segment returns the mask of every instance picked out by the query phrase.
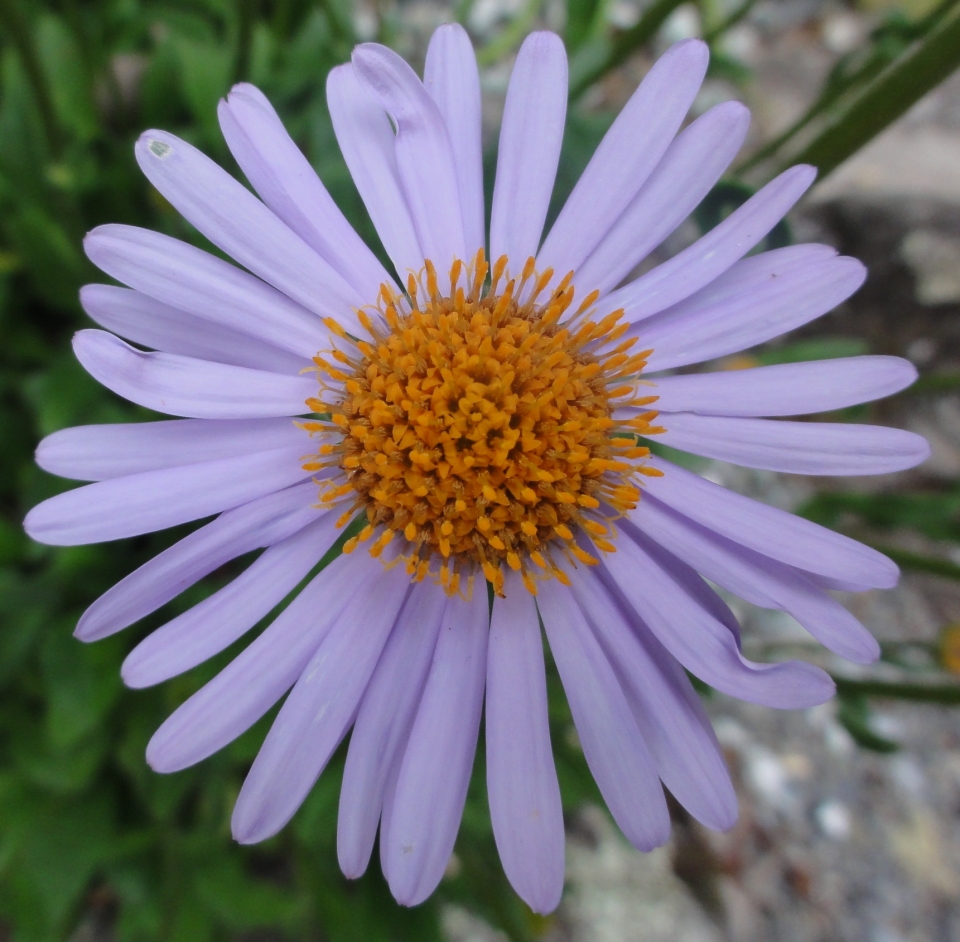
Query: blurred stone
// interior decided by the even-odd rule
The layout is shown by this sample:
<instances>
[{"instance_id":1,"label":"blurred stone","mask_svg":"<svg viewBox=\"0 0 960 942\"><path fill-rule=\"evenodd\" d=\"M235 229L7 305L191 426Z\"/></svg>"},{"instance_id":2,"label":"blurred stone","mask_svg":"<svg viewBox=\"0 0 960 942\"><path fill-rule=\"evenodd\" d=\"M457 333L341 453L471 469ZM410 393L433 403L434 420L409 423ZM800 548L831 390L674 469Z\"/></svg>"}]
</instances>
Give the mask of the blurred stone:
<instances>
[{"instance_id":1,"label":"blurred stone","mask_svg":"<svg viewBox=\"0 0 960 942\"><path fill-rule=\"evenodd\" d=\"M708 918L687 887L673 872L669 847L664 847L643 855L629 846L602 810L588 807L578 817L577 828L567 841L567 875L571 885L562 905L561 916L571 930L574 939L592 942L721 942L723 935L718 927Z\"/></svg>"},{"instance_id":2,"label":"blurred stone","mask_svg":"<svg viewBox=\"0 0 960 942\"><path fill-rule=\"evenodd\" d=\"M929 229L917 229L908 233L899 247L901 256L913 271L916 281L916 298L921 304L934 305L960 301L960 237ZM958 159L960 159L960 148L958 148Z\"/></svg>"}]
</instances>

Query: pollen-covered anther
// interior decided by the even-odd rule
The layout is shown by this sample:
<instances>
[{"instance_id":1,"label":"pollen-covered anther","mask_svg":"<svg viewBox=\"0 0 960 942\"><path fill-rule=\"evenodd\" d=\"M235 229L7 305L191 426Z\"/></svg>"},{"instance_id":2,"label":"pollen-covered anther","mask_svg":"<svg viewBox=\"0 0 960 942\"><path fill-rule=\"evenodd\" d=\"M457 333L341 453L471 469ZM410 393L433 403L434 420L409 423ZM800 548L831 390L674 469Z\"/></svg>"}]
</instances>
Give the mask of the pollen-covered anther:
<instances>
[{"instance_id":1,"label":"pollen-covered anther","mask_svg":"<svg viewBox=\"0 0 960 942\"><path fill-rule=\"evenodd\" d=\"M613 521L637 505L641 492L639 475L660 473L642 463L650 452L637 444L637 436L655 434L655 396L638 396L639 376L651 351L631 352L636 339L621 339L628 326L618 310L596 322L589 317L599 294L591 291L575 309L572 272L554 284L553 270L537 273L531 257L516 278L507 278L508 260L503 256L490 267L480 251L469 266L457 260L443 280L429 260L419 275L409 275L404 295L383 284L375 306L356 312L363 336L355 338L334 322L328 324L339 348L318 354L314 361L321 391L309 404L319 417L300 424L323 441L304 467L326 473L320 496L321 506L350 502L347 513L363 510L367 525L343 547L348 552L369 541L371 555L380 556L397 536L399 548L389 559L404 558L411 578L419 581L431 574L451 595L468 589L479 573L502 595L505 571L519 572L527 589L536 594L536 577L567 581L558 560L594 566L599 559L578 542L578 532L589 536L594 549L612 553ZM613 413L626 408L634 417L619 422Z\"/></svg>"}]
</instances>

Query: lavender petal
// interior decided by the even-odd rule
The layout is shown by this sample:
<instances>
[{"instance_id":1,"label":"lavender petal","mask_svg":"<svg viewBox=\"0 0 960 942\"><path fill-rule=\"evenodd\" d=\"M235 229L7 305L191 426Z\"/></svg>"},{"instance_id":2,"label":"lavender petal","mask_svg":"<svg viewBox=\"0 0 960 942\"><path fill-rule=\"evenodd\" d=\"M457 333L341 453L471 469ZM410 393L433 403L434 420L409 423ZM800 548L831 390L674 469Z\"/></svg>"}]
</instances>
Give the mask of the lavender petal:
<instances>
[{"instance_id":1,"label":"lavender petal","mask_svg":"<svg viewBox=\"0 0 960 942\"><path fill-rule=\"evenodd\" d=\"M688 40L676 44L657 60L604 137L560 213L537 257L539 270L551 267L560 275L578 269L607 233L657 165L677 132L696 95L705 74L709 55L707 46L698 40Z\"/></svg>"},{"instance_id":2,"label":"lavender petal","mask_svg":"<svg viewBox=\"0 0 960 942\"><path fill-rule=\"evenodd\" d=\"M509 881L520 897L536 912L545 914L553 911L560 902L564 880L564 829L560 793L550 740L544 660L536 604L516 574L510 572L505 581L506 598L494 600L487 659L486 730L487 780L491 820L499 855Z\"/></svg>"},{"instance_id":3,"label":"lavender petal","mask_svg":"<svg viewBox=\"0 0 960 942\"><path fill-rule=\"evenodd\" d=\"M644 185L577 271L577 283L587 289L596 289L605 295L625 278L635 266L679 226L709 192L741 148L749 123L749 110L739 102L729 101L716 106L700 117L676 137Z\"/></svg>"},{"instance_id":4,"label":"lavender petal","mask_svg":"<svg viewBox=\"0 0 960 942\"><path fill-rule=\"evenodd\" d=\"M929 458L930 448L925 439L914 433L895 428L845 423L815 423L663 412L657 420L667 431L657 435L657 440L673 448L745 466L808 475L861 475L891 473L915 466Z\"/></svg>"},{"instance_id":5,"label":"lavender petal","mask_svg":"<svg viewBox=\"0 0 960 942\"><path fill-rule=\"evenodd\" d=\"M77 545L126 538L185 523L237 507L295 484L310 474L301 468L303 449L289 447L251 455L219 459L178 467L145 472L86 485L48 499L32 509L23 521L26 531L34 540L53 545Z\"/></svg>"},{"instance_id":6,"label":"lavender petal","mask_svg":"<svg viewBox=\"0 0 960 942\"><path fill-rule=\"evenodd\" d=\"M890 356L860 356L854 357L757 367L749 369L660 377L655 380L656 408L668 412L692 412L702 415L747 416L788 416L836 410L891 395L911 385L917 378L916 368L907 360Z\"/></svg>"},{"instance_id":7,"label":"lavender petal","mask_svg":"<svg viewBox=\"0 0 960 942\"><path fill-rule=\"evenodd\" d=\"M481 138L481 90L476 58L468 35L461 25L455 23L441 26L433 33L427 52L424 70L424 86L437 105L446 125L452 146L458 185L467 259L472 259L477 250L485 247L484 201Z\"/></svg>"},{"instance_id":8,"label":"lavender petal","mask_svg":"<svg viewBox=\"0 0 960 942\"><path fill-rule=\"evenodd\" d=\"M171 134L157 130L148 130L137 141L135 152L140 167L149 180L180 213L215 245L250 271L310 311L348 323L347 314L353 307L368 303L340 274L282 222L248 190L193 146Z\"/></svg>"},{"instance_id":9,"label":"lavender petal","mask_svg":"<svg viewBox=\"0 0 960 942\"><path fill-rule=\"evenodd\" d=\"M469 602L453 596L447 602L430 671L392 791L385 804L381 826L381 865L395 899L403 905L414 906L428 897L438 885L450 858L461 818L474 759L482 710L489 619L486 593L475 589Z\"/></svg>"},{"instance_id":10,"label":"lavender petal","mask_svg":"<svg viewBox=\"0 0 960 942\"><path fill-rule=\"evenodd\" d=\"M402 189L395 154L395 135L388 116L374 97L359 81L350 63L332 69L328 74L326 90L328 107L341 151L366 208L387 253L404 283L407 271L417 272L423 266L424 254L420 246L413 220Z\"/></svg>"},{"instance_id":11,"label":"lavender petal","mask_svg":"<svg viewBox=\"0 0 960 942\"><path fill-rule=\"evenodd\" d=\"M508 257L511 275L518 276L528 258L536 256L554 185L563 135L567 102L567 57L562 41L551 32L533 32L526 38L517 55L507 92L501 128L492 209L490 235L491 259L495 261L503 255Z\"/></svg>"},{"instance_id":12,"label":"lavender petal","mask_svg":"<svg viewBox=\"0 0 960 942\"><path fill-rule=\"evenodd\" d=\"M358 878L366 869L372 852L390 773L401 760L420 702L433 656L446 602L445 593L430 581L424 581L413 586L393 632L388 640L363 699L351 737L341 788L337 832L338 861L347 878Z\"/></svg>"},{"instance_id":13,"label":"lavender petal","mask_svg":"<svg viewBox=\"0 0 960 942\"><path fill-rule=\"evenodd\" d=\"M647 852L667 841L670 826L666 803L656 771L656 765L612 667L579 606L576 594L558 583L550 582L542 586L536 600L587 762L611 814L631 844Z\"/></svg>"},{"instance_id":14,"label":"lavender petal","mask_svg":"<svg viewBox=\"0 0 960 942\"><path fill-rule=\"evenodd\" d=\"M435 264L442 281L454 259L464 259L466 254L457 173L450 140L444 120L437 106L409 65L396 53L384 46L365 42L354 49L352 61L357 76L392 118L397 126L395 151L398 173L424 256Z\"/></svg>"},{"instance_id":15,"label":"lavender petal","mask_svg":"<svg viewBox=\"0 0 960 942\"><path fill-rule=\"evenodd\" d=\"M234 86L226 100L221 100L218 111L222 131L233 155L246 176L269 209L350 283L359 296L372 300L376 298L381 284L393 281L341 212L306 158L291 138L267 98L253 85L242 83Z\"/></svg>"},{"instance_id":16,"label":"lavender petal","mask_svg":"<svg viewBox=\"0 0 960 942\"><path fill-rule=\"evenodd\" d=\"M121 671L124 682L132 688L148 687L183 673L222 651L254 626L288 595L321 559L337 537L336 512L328 514L289 537L267 548L257 560L225 587L148 635L124 660Z\"/></svg>"},{"instance_id":17,"label":"lavender petal","mask_svg":"<svg viewBox=\"0 0 960 942\"><path fill-rule=\"evenodd\" d=\"M98 640L123 629L154 611L211 572L233 559L253 550L280 542L318 519L322 513L315 508L317 490L315 482L308 482L273 493L221 514L217 519L192 533L141 566L102 595L81 616L75 634L83 641Z\"/></svg>"},{"instance_id":18,"label":"lavender petal","mask_svg":"<svg viewBox=\"0 0 960 942\"><path fill-rule=\"evenodd\" d=\"M311 312L257 278L204 251L159 233L130 226L110 224L95 228L84 238L84 249L91 261L106 273L141 293L221 328L230 328L249 338L253 347L259 341L308 359L329 342L329 333Z\"/></svg>"},{"instance_id":19,"label":"lavender petal","mask_svg":"<svg viewBox=\"0 0 960 942\"><path fill-rule=\"evenodd\" d=\"M732 492L662 459L652 457L648 464L664 473L662 477L645 479L645 490L669 506L707 528L737 543L797 568L864 586L889 588L896 584L899 572L895 564L878 552L847 537L786 512Z\"/></svg>"},{"instance_id":20,"label":"lavender petal","mask_svg":"<svg viewBox=\"0 0 960 942\"><path fill-rule=\"evenodd\" d=\"M86 329L76 333L73 342L74 352L86 371L105 386L128 400L153 410L171 415L220 420L259 418L302 415L309 411L305 401L318 393L317 380L308 376L286 375L190 358L174 354L141 351L105 331Z\"/></svg>"},{"instance_id":21,"label":"lavender petal","mask_svg":"<svg viewBox=\"0 0 960 942\"><path fill-rule=\"evenodd\" d=\"M402 565L386 571L378 560L369 561L381 567L375 581L350 596L350 602L319 644L277 716L247 776L235 806L231 822L234 838L243 844L256 843L277 833L296 812L355 718L365 690L409 590L410 579Z\"/></svg>"},{"instance_id":22,"label":"lavender petal","mask_svg":"<svg viewBox=\"0 0 960 942\"><path fill-rule=\"evenodd\" d=\"M100 284L89 284L80 289L80 302L88 316L103 328L137 344L168 353L278 373L295 374L311 364L306 353L295 354L223 324L185 312L132 289ZM318 335L318 349L322 344Z\"/></svg>"},{"instance_id":23,"label":"lavender petal","mask_svg":"<svg viewBox=\"0 0 960 942\"><path fill-rule=\"evenodd\" d=\"M666 262L609 295L600 302L597 313L602 316L623 307L631 321L637 321L664 310L684 300L720 276L762 240L786 214L813 182L817 171L811 166L798 165L779 175L707 234Z\"/></svg>"}]
</instances>

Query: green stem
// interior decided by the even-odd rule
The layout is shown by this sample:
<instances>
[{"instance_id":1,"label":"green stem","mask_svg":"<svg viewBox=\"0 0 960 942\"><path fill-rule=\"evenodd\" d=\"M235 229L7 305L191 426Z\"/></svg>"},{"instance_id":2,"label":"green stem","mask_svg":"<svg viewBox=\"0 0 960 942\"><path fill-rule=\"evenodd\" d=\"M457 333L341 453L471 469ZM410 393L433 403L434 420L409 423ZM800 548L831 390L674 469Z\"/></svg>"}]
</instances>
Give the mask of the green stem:
<instances>
[{"instance_id":1,"label":"green stem","mask_svg":"<svg viewBox=\"0 0 960 942\"><path fill-rule=\"evenodd\" d=\"M937 703L947 705L960 705L960 684L937 684L898 682L866 679L854 679L832 676L839 694L886 697L920 702Z\"/></svg>"},{"instance_id":2,"label":"green stem","mask_svg":"<svg viewBox=\"0 0 960 942\"><path fill-rule=\"evenodd\" d=\"M237 15L238 19L237 32L237 50L234 71L235 81L242 81L247 79L249 75L253 37L253 32L259 0L237 0Z\"/></svg>"},{"instance_id":3,"label":"green stem","mask_svg":"<svg viewBox=\"0 0 960 942\"><path fill-rule=\"evenodd\" d=\"M707 44L712 44L724 33L738 23L747 16L751 9L756 4L756 0L744 0L738 8L731 13L728 17L706 32L703 38Z\"/></svg>"},{"instance_id":4,"label":"green stem","mask_svg":"<svg viewBox=\"0 0 960 942\"><path fill-rule=\"evenodd\" d=\"M845 108L835 115L826 128L789 163L813 163L824 177L901 115L918 100L942 81L960 65L960 4L956 4L928 34L897 60L885 69Z\"/></svg>"}]
</instances>

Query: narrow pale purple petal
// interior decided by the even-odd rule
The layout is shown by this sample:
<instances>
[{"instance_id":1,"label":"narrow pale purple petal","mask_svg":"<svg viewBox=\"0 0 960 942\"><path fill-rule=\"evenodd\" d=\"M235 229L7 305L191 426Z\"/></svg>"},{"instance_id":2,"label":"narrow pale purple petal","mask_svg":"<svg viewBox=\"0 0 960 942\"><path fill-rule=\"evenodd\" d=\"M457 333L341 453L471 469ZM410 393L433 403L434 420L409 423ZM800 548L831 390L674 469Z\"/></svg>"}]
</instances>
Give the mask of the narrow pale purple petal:
<instances>
[{"instance_id":1,"label":"narrow pale purple petal","mask_svg":"<svg viewBox=\"0 0 960 942\"><path fill-rule=\"evenodd\" d=\"M170 467L300 445L305 451L309 448L307 435L290 418L225 421L192 419L121 424L78 426L57 431L41 440L36 451L36 464L50 473L77 480L96 481Z\"/></svg>"},{"instance_id":2,"label":"narrow pale purple petal","mask_svg":"<svg viewBox=\"0 0 960 942\"><path fill-rule=\"evenodd\" d=\"M151 559L111 588L88 608L79 621L75 634L83 641L98 640L123 629L154 611L211 572L228 562L252 550L279 542L318 519L324 513L316 508L317 486L311 481L266 496L224 513L214 521L200 528Z\"/></svg>"},{"instance_id":3,"label":"narrow pale purple petal","mask_svg":"<svg viewBox=\"0 0 960 942\"><path fill-rule=\"evenodd\" d=\"M439 109L409 65L394 51L375 43L364 43L353 49L352 62L357 76L393 119L397 127L395 150L398 173L424 256L435 264L442 282L453 260L466 256L457 172L447 128Z\"/></svg>"},{"instance_id":4,"label":"narrow pale purple petal","mask_svg":"<svg viewBox=\"0 0 960 942\"><path fill-rule=\"evenodd\" d=\"M290 137L270 103L254 85L242 83L233 87L227 99L221 100L218 110L221 128L232 153L240 167L263 201L283 222L348 281L358 294L372 302L377 296L381 284L393 282L386 271L344 216L303 154Z\"/></svg>"},{"instance_id":5,"label":"narrow pale purple petal","mask_svg":"<svg viewBox=\"0 0 960 942\"><path fill-rule=\"evenodd\" d=\"M424 254L421 250L413 220L402 189L395 153L395 135L387 114L373 96L359 81L350 63L332 69L328 74L326 90L328 107L342 154L376 230L403 283L409 271L417 272L423 266Z\"/></svg>"},{"instance_id":6,"label":"narrow pale purple petal","mask_svg":"<svg viewBox=\"0 0 960 942\"><path fill-rule=\"evenodd\" d=\"M639 849L648 851L667 841L670 826L666 803L656 770L656 765L612 667L579 606L575 593L556 582L548 582L540 588L537 603L587 762L610 812L628 840Z\"/></svg>"},{"instance_id":7,"label":"narrow pale purple petal","mask_svg":"<svg viewBox=\"0 0 960 942\"><path fill-rule=\"evenodd\" d=\"M250 271L314 313L346 321L352 307L368 303L336 270L291 230L247 189L192 145L164 131L148 130L140 137L135 148L137 160L146 177L181 214L215 245Z\"/></svg>"},{"instance_id":8,"label":"narrow pale purple petal","mask_svg":"<svg viewBox=\"0 0 960 942\"><path fill-rule=\"evenodd\" d=\"M336 513L329 513L287 538L267 548L257 560L225 587L147 636L125 659L121 671L125 683L132 688L148 687L187 671L228 647L262 619L289 594L320 560L337 538Z\"/></svg>"},{"instance_id":9,"label":"narrow pale purple petal","mask_svg":"<svg viewBox=\"0 0 960 942\"><path fill-rule=\"evenodd\" d=\"M494 262L504 254L508 257L512 274L518 276L528 258L536 256L554 185L565 124L568 84L566 51L559 37L551 32L534 32L527 37L517 55L507 92L500 134L496 175L492 206L490 241L491 258Z\"/></svg>"},{"instance_id":10,"label":"narrow pale purple petal","mask_svg":"<svg viewBox=\"0 0 960 942\"><path fill-rule=\"evenodd\" d=\"M737 154L745 138L750 118L748 109L739 102L730 101L718 105L697 119L674 140L647 181L576 273L578 285L585 291L597 289L604 295L614 288L644 258L681 224L708 193Z\"/></svg>"},{"instance_id":11,"label":"narrow pale purple petal","mask_svg":"<svg viewBox=\"0 0 960 942\"><path fill-rule=\"evenodd\" d=\"M310 411L305 401L319 392L316 378L296 375L292 376L158 352L143 352L105 331L86 329L75 333L73 344L75 354L87 372L109 389L128 400L162 413L187 417L222 420L304 415Z\"/></svg>"},{"instance_id":12,"label":"narrow pale purple petal","mask_svg":"<svg viewBox=\"0 0 960 942\"><path fill-rule=\"evenodd\" d=\"M413 585L403 610L381 656L363 699L351 737L341 788L337 832L338 861L347 878L357 878L366 870L373 848L390 773L399 765L415 718L432 660L446 602L446 594L430 580Z\"/></svg>"},{"instance_id":13,"label":"narrow pale purple petal","mask_svg":"<svg viewBox=\"0 0 960 942\"><path fill-rule=\"evenodd\" d=\"M357 715L358 706L410 588L410 579L402 565L386 571L382 566L377 578L362 591L345 593L351 599L322 641L278 714L248 774L234 808L231 825L234 838L243 844L255 843L274 835L288 822L304 800Z\"/></svg>"},{"instance_id":14,"label":"narrow pale purple petal","mask_svg":"<svg viewBox=\"0 0 960 942\"><path fill-rule=\"evenodd\" d=\"M678 130L697 93L706 71L709 54L707 46L698 40L689 40L676 44L655 63L601 142L548 235L537 258L540 270L551 267L561 275L578 268L601 241L660 161Z\"/></svg>"},{"instance_id":15,"label":"narrow pale purple petal","mask_svg":"<svg viewBox=\"0 0 960 942\"><path fill-rule=\"evenodd\" d=\"M460 24L448 24L439 27L433 34L427 52L424 71L424 86L437 105L446 125L451 143L458 185L467 259L472 259L478 249L485 247L485 229L481 132L481 90L476 58L468 35Z\"/></svg>"},{"instance_id":16,"label":"narrow pale purple petal","mask_svg":"<svg viewBox=\"0 0 960 942\"><path fill-rule=\"evenodd\" d=\"M505 579L505 598L494 599L487 658L486 723L487 782L491 821L501 862L514 890L536 913L552 913L561 900L564 878L564 829L559 787L550 741L544 656L536 604L516 574L510 572Z\"/></svg>"},{"instance_id":17,"label":"narrow pale purple petal","mask_svg":"<svg viewBox=\"0 0 960 942\"><path fill-rule=\"evenodd\" d=\"M89 484L50 498L33 508L25 517L24 526L29 535L39 542L55 545L77 545L115 540L163 529L219 513L288 487L310 475L301 468L303 449L288 447L245 456L226 458L146 472Z\"/></svg>"},{"instance_id":18,"label":"narrow pale purple petal","mask_svg":"<svg viewBox=\"0 0 960 942\"><path fill-rule=\"evenodd\" d=\"M432 664L391 797L385 806L381 829L381 865L395 899L403 905L412 906L424 901L438 885L452 853L464 805L477 743L483 701L489 617L486 593L475 588L470 602L453 596L447 601Z\"/></svg>"},{"instance_id":19,"label":"narrow pale purple petal","mask_svg":"<svg viewBox=\"0 0 960 942\"><path fill-rule=\"evenodd\" d=\"M879 655L879 646L873 637L852 614L798 570L735 543L697 524L645 493L626 526L633 524L675 556L683 560L712 582L753 604L788 612L819 641L835 653L858 663L872 663Z\"/></svg>"},{"instance_id":20,"label":"narrow pale purple petal","mask_svg":"<svg viewBox=\"0 0 960 942\"><path fill-rule=\"evenodd\" d=\"M615 552L604 556L603 564L629 603L662 644L685 668L716 689L735 697L770 707L789 709L813 706L829 699L835 692L832 680L820 669L804 662L790 661L774 664L760 664L747 660L739 650L738 639L716 610L724 604L695 572L636 532L624 532Z\"/></svg>"},{"instance_id":21,"label":"narrow pale purple petal","mask_svg":"<svg viewBox=\"0 0 960 942\"><path fill-rule=\"evenodd\" d=\"M659 377L650 391L659 397L655 408L668 412L693 412L703 415L748 416L788 416L836 410L891 395L911 385L917 378L916 368L907 360L890 356L860 356L706 373Z\"/></svg>"},{"instance_id":22,"label":"narrow pale purple petal","mask_svg":"<svg viewBox=\"0 0 960 942\"><path fill-rule=\"evenodd\" d=\"M261 341L308 359L328 344L329 333L315 315L257 278L204 251L159 233L130 226L111 224L98 227L85 236L84 249L92 262L112 277L152 298L223 328L230 328L250 338L252 343Z\"/></svg>"},{"instance_id":23,"label":"narrow pale purple petal","mask_svg":"<svg viewBox=\"0 0 960 942\"><path fill-rule=\"evenodd\" d=\"M722 830L731 826L737 817L737 801L726 765L712 728L699 699L679 664L628 607L614 586L604 584L596 570L582 568L569 571L577 598L617 673L638 725L655 760L659 776L677 799L702 823L711 828Z\"/></svg>"},{"instance_id":24,"label":"narrow pale purple petal","mask_svg":"<svg viewBox=\"0 0 960 942\"><path fill-rule=\"evenodd\" d=\"M85 311L98 325L135 343L164 352L273 372L296 374L310 364L307 353L296 354L222 324L185 312L132 289L92 283L81 288L80 301ZM318 334L317 350L325 345Z\"/></svg>"},{"instance_id":25,"label":"narrow pale purple petal","mask_svg":"<svg viewBox=\"0 0 960 942\"><path fill-rule=\"evenodd\" d=\"M656 436L657 441L677 449L745 466L808 475L861 475L890 473L915 466L929 457L930 447L924 438L908 431L888 427L845 423L801 422L663 412L656 421L667 430Z\"/></svg>"},{"instance_id":26,"label":"narrow pale purple petal","mask_svg":"<svg viewBox=\"0 0 960 942\"><path fill-rule=\"evenodd\" d=\"M631 321L641 320L682 301L713 281L760 242L786 214L809 187L816 176L815 168L800 164L782 173L698 241L659 266L604 298L597 309L601 316L623 307Z\"/></svg>"},{"instance_id":27,"label":"narrow pale purple petal","mask_svg":"<svg viewBox=\"0 0 960 942\"><path fill-rule=\"evenodd\" d=\"M831 257L811 258L806 255L810 247L795 246L766 253L742 260L714 283L678 305L634 326L632 330L644 349L653 348L647 368L652 371L675 368L739 352L802 326L831 310L855 292L865 280L866 270L859 261L846 257L832 257L832 250L825 247L811 247Z\"/></svg>"},{"instance_id":28,"label":"narrow pale purple petal","mask_svg":"<svg viewBox=\"0 0 960 942\"><path fill-rule=\"evenodd\" d=\"M663 477L645 478L645 489L667 505L704 526L740 544L792 566L864 586L890 588L896 584L899 572L895 564L878 552L847 537L786 512L732 492L676 465L659 458L651 458L648 464L663 472Z\"/></svg>"},{"instance_id":29,"label":"narrow pale purple petal","mask_svg":"<svg viewBox=\"0 0 960 942\"><path fill-rule=\"evenodd\" d=\"M223 670L173 712L151 738L147 748L147 761L154 770L167 773L187 768L218 751L252 726L302 677L309 675L308 666L332 631L354 633L359 648L364 645L365 632L350 617L351 611L378 596L373 587L383 572L382 564L365 554L353 556L342 555L320 572L273 622Z\"/></svg>"}]
</instances>

